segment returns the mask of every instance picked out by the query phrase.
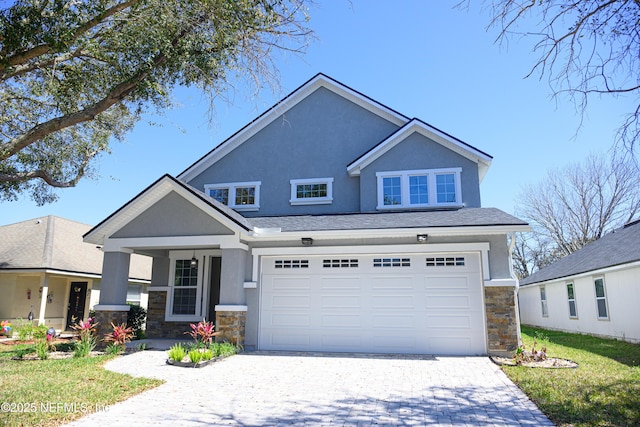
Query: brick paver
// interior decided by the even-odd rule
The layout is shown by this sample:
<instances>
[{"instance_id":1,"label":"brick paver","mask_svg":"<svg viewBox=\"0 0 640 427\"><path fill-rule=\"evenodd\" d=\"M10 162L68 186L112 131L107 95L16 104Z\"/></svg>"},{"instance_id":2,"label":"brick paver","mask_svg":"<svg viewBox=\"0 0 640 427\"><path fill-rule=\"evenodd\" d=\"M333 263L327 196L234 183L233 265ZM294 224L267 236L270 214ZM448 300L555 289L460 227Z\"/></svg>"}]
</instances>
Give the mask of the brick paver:
<instances>
[{"instance_id":1,"label":"brick paver","mask_svg":"<svg viewBox=\"0 0 640 427\"><path fill-rule=\"evenodd\" d=\"M74 427L102 425L106 422L111 426L152 425L179 426L283 426L287 425L318 426L419 426L430 425L453 426L554 426L540 411L487 357L391 357L343 355L312 355L289 353L247 353L235 356L200 369L182 368L166 365L166 351L144 351L121 357L108 363L107 368L121 373L165 379L165 384L110 407L104 412L91 414L69 425Z\"/></svg>"}]
</instances>

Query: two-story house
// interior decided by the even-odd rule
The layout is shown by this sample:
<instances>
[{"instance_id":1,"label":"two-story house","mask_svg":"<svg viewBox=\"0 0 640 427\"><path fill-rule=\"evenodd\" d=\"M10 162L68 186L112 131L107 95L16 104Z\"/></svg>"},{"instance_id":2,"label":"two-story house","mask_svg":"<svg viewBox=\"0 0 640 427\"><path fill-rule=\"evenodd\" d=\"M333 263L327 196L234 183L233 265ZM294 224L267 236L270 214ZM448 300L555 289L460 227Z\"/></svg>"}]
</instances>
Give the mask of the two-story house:
<instances>
[{"instance_id":1,"label":"two-story house","mask_svg":"<svg viewBox=\"0 0 640 427\"><path fill-rule=\"evenodd\" d=\"M123 317L130 255L136 252L153 257L152 283L149 292L148 337L183 337L189 323L208 318L215 322L221 337L244 345L246 349L467 355L508 353L517 347L519 330L516 302L517 281L511 273L509 234L529 229L526 223L495 208L481 208L480 184L492 161L492 156L418 119L411 119L324 75L318 74L175 177L165 175L86 234L85 241L104 246L104 271L97 317L104 325Z\"/></svg>"}]
</instances>

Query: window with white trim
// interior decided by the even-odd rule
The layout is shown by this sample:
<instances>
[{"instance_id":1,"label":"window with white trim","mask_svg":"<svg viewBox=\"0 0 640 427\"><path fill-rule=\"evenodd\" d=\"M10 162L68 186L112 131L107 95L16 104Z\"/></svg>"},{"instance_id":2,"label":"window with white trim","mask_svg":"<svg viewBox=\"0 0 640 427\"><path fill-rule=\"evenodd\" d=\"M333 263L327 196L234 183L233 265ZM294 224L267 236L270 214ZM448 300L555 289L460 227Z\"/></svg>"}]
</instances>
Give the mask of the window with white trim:
<instances>
[{"instance_id":1,"label":"window with white trim","mask_svg":"<svg viewBox=\"0 0 640 427\"><path fill-rule=\"evenodd\" d=\"M314 178L310 179L300 179L290 180L291 190L290 204L295 205L324 204L331 204L333 200L332 195L332 190L333 178Z\"/></svg>"},{"instance_id":2,"label":"window with white trim","mask_svg":"<svg viewBox=\"0 0 640 427\"><path fill-rule=\"evenodd\" d=\"M540 295L541 303L542 317L548 317L548 306L546 294L546 290L545 286L540 286Z\"/></svg>"},{"instance_id":3,"label":"window with white trim","mask_svg":"<svg viewBox=\"0 0 640 427\"><path fill-rule=\"evenodd\" d=\"M412 208L427 207L462 206L460 175L462 168L445 169L378 172L377 177L378 199L378 209Z\"/></svg>"},{"instance_id":4,"label":"window with white trim","mask_svg":"<svg viewBox=\"0 0 640 427\"><path fill-rule=\"evenodd\" d=\"M597 311L598 319L608 319L608 313L606 297L604 278L596 278L594 281L596 299Z\"/></svg>"},{"instance_id":5,"label":"window with white trim","mask_svg":"<svg viewBox=\"0 0 640 427\"><path fill-rule=\"evenodd\" d=\"M205 185L205 193L222 203L236 210L259 210L260 189L261 181L254 181L252 182L225 183L217 184L209 184Z\"/></svg>"},{"instance_id":6,"label":"window with white trim","mask_svg":"<svg viewBox=\"0 0 640 427\"><path fill-rule=\"evenodd\" d=\"M567 283L567 293L568 297L569 313L569 317L572 318L577 318L577 311L574 284L572 283Z\"/></svg>"},{"instance_id":7,"label":"window with white trim","mask_svg":"<svg viewBox=\"0 0 640 427\"><path fill-rule=\"evenodd\" d=\"M211 263L211 256L221 257L220 250L198 250L194 251L184 250L176 250L169 253L170 265L167 299L165 313L165 321L187 321L191 322L200 320L207 315L209 286L205 283L212 270ZM196 258L197 262L192 266L192 258Z\"/></svg>"},{"instance_id":8,"label":"window with white trim","mask_svg":"<svg viewBox=\"0 0 640 427\"><path fill-rule=\"evenodd\" d=\"M172 315L196 315L197 308L198 278L198 265L191 266L191 259L177 259L174 264L174 277L172 301Z\"/></svg>"}]
</instances>

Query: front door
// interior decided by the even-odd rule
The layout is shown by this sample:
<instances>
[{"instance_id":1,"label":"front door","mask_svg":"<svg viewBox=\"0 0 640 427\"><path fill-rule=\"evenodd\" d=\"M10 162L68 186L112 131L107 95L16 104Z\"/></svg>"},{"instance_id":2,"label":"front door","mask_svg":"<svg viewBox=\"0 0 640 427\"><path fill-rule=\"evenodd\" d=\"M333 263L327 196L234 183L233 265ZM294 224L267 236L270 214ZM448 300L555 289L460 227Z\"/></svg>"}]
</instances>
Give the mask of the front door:
<instances>
[{"instance_id":1,"label":"front door","mask_svg":"<svg viewBox=\"0 0 640 427\"><path fill-rule=\"evenodd\" d=\"M216 320L215 313L215 306L220 304L220 283L221 261L221 257L212 257L211 259L210 282L209 293L208 316L208 320L215 324Z\"/></svg>"},{"instance_id":2,"label":"front door","mask_svg":"<svg viewBox=\"0 0 640 427\"><path fill-rule=\"evenodd\" d=\"M87 288L87 282L72 282L70 288L69 298L67 310L67 317L65 330L70 330L72 325L75 325L76 323L84 318L84 314Z\"/></svg>"}]
</instances>

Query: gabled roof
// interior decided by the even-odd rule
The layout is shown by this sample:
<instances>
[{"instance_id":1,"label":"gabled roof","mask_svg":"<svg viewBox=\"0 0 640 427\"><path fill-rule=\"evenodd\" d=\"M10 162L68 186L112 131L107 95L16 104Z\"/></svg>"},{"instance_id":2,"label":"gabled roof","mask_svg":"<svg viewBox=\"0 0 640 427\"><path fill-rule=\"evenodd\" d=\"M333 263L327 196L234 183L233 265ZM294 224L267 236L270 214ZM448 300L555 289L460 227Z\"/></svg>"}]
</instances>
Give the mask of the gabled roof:
<instances>
[{"instance_id":1,"label":"gabled roof","mask_svg":"<svg viewBox=\"0 0 640 427\"><path fill-rule=\"evenodd\" d=\"M177 176L180 181L189 181L201 173L265 127L277 118L281 116L315 91L321 87L329 90L353 102L363 108L399 126L403 125L409 121L407 117L361 93L323 74L319 73L269 109L212 150Z\"/></svg>"},{"instance_id":2,"label":"gabled roof","mask_svg":"<svg viewBox=\"0 0 640 427\"><path fill-rule=\"evenodd\" d=\"M82 235L89 230L91 226L51 215L0 227L0 270L52 270L64 272L93 275L102 275L103 252L94 244L82 242ZM137 255L131 259L131 279L150 280L151 276L151 258Z\"/></svg>"},{"instance_id":3,"label":"gabled roof","mask_svg":"<svg viewBox=\"0 0 640 427\"><path fill-rule=\"evenodd\" d=\"M231 229L237 231L248 231L252 228L245 218L232 209L205 194L167 174L165 174L120 208L85 234L84 241L96 244L103 244L105 238L110 236L172 191L176 192L204 210Z\"/></svg>"},{"instance_id":4,"label":"gabled roof","mask_svg":"<svg viewBox=\"0 0 640 427\"><path fill-rule=\"evenodd\" d=\"M593 271L625 264L640 261L640 220L636 220L613 232L606 235L571 254L564 257L552 264L534 273L520 282L522 286L557 279L569 277Z\"/></svg>"},{"instance_id":5,"label":"gabled roof","mask_svg":"<svg viewBox=\"0 0 640 427\"><path fill-rule=\"evenodd\" d=\"M356 176L360 175L360 171L400 143L413 133L418 133L444 146L478 164L479 178L481 182L492 161L492 156L418 119L414 118L391 135L347 166L347 170L350 176Z\"/></svg>"}]
</instances>

